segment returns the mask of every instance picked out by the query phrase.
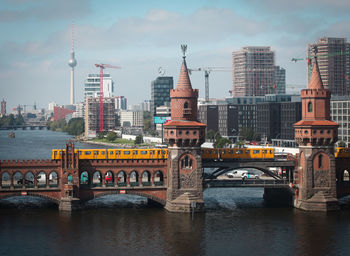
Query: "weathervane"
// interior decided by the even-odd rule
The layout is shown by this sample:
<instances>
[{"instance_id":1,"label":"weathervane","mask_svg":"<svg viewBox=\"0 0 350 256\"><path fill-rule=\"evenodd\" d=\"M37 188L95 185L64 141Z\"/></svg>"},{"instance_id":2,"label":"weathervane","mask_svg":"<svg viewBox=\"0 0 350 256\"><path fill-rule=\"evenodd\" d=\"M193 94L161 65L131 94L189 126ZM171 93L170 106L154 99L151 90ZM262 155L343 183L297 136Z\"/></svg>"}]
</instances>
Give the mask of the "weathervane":
<instances>
[{"instance_id":1,"label":"weathervane","mask_svg":"<svg viewBox=\"0 0 350 256\"><path fill-rule=\"evenodd\" d=\"M185 58L186 57L187 45L181 45L181 47L183 54L183 58Z\"/></svg>"}]
</instances>

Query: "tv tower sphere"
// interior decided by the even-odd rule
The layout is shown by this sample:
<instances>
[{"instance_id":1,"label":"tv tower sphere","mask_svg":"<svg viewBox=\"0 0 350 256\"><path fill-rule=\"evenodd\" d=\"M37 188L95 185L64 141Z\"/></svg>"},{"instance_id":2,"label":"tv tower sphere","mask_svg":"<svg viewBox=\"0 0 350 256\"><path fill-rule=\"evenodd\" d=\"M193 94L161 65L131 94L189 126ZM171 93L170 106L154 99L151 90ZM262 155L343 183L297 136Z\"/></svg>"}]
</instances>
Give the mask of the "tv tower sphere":
<instances>
[{"instance_id":1,"label":"tv tower sphere","mask_svg":"<svg viewBox=\"0 0 350 256\"><path fill-rule=\"evenodd\" d=\"M75 55L73 50L71 53L71 56L69 60L68 65L73 68L77 65L77 62L74 55Z\"/></svg>"}]
</instances>

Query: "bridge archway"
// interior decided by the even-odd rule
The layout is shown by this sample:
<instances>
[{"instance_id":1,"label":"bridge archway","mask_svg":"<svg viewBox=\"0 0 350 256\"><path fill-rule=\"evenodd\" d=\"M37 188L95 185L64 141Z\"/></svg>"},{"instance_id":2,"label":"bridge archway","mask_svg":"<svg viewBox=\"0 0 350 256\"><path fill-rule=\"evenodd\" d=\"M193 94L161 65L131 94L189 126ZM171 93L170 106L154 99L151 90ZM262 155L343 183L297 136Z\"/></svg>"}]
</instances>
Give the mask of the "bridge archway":
<instances>
[{"instance_id":1,"label":"bridge archway","mask_svg":"<svg viewBox=\"0 0 350 256\"><path fill-rule=\"evenodd\" d=\"M92 184L95 188L96 187L102 186L102 175L100 171L96 171L93 173Z\"/></svg>"},{"instance_id":2,"label":"bridge archway","mask_svg":"<svg viewBox=\"0 0 350 256\"><path fill-rule=\"evenodd\" d=\"M13 192L8 194L2 195L0 195L0 200L13 197L17 197L28 198L28 196L32 197L41 198L45 199L57 205L58 206L60 202L57 198L51 197L47 195L39 193L27 192L26 196L22 196L20 191L16 192Z\"/></svg>"},{"instance_id":3,"label":"bridge archway","mask_svg":"<svg viewBox=\"0 0 350 256\"><path fill-rule=\"evenodd\" d=\"M130 174L129 179L130 185L133 186L139 186L139 175L137 171L135 170L133 170Z\"/></svg>"},{"instance_id":4,"label":"bridge archway","mask_svg":"<svg viewBox=\"0 0 350 256\"><path fill-rule=\"evenodd\" d=\"M151 186L151 181L152 183L151 176L151 175L149 171L145 170L145 172L144 170L141 176L141 181L143 186Z\"/></svg>"},{"instance_id":5,"label":"bridge archway","mask_svg":"<svg viewBox=\"0 0 350 256\"><path fill-rule=\"evenodd\" d=\"M162 171L158 170L157 170L154 175L154 182L155 186L162 186L164 183L164 176Z\"/></svg>"},{"instance_id":6,"label":"bridge archway","mask_svg":"<svg viewBox=\"0 0 350 256\"><path fill-rule=\"evenodd\" d=\"M37 182L37 186L40 187L46 187L47 185L47 176L45 172L41 171L37 174L36 178Z\"/></svg>"},{"instance_id":7,"label":"bridge archway","mask_svg":"<svg viewBox=\"0 0 350 256\"><path fill-rule=\"evenodd\" d=\"M131 190L127 190L127 193L125 194L140 196L146 198L152 202L162 206L165 206L166 202L165 200L161 199L149 194L145 193L141 191ZM116 194L117 195L123 195L118 191L105 191L105 192L94 195L94 197L88 200L88 201L92 200L96 198L103 197L103 196Z\"/></svg>"},{"instance_id":8,"label":"bridge archway","mask_svg":"<svg viewBox=\"0 0 350 256\"><path fill-rule=\"evenodd\" d=\"M14 188L17 188L22 187L23 179L23 174L20 172L18 171L14 173L12 177Z\"/></svg>"},{"instance_id":9,"label":"bridge archway","mask_svg":"<svg viewBox=\"0 0 350 256\"><path fill-rule=\"evenodd\" d=\"M59 183L59 177L56 171L52 171L51 173L50 171L49 178L49 186L52 187L58 187Z\"/></svg>"},{"instance_id":10,"label":"bridge archway","mask_svg":"<svg viewBox=\"0 0 350 256\"><path fill-rule=\"evenodd\" d=\"M348 170L344 170L342 174L342 181L345 182L350 182L350 175L348 174L350 174Z\"/></svg>"},{"instance_id":11,"label":"bridge archway","mask_svg":"<svg viewBox=\"0 0 350 256\"><path fill-rule=\"evenodd\" d=\"M127 181L127 177L126 173L122 170L118 172L117 175L117 182L118 186L125 185L126 187Z\"/></svg>"},{"instance_id":12,"label":"bridge archway","mask_svg":"<svg viewBox=\"0 0 350 256\"><path fill-rule=\"evenodd\" d=\"M80 184L82 185L86 185L90 184L90 176L88 172L87 171L83 171L82 173L81 171L80 178Z\"/></svg>"},{"instance_id":13,"label":"bridge archway","mask_svg":"<svg viewBox=\"0 0 350 256\"><path fill-rule=\"evenodd\" d=\"M11 175L7 172L3 172L1 178L1 184L0 184L2 188L7 188L11 186Z\"/></svg>"}]
</instances>

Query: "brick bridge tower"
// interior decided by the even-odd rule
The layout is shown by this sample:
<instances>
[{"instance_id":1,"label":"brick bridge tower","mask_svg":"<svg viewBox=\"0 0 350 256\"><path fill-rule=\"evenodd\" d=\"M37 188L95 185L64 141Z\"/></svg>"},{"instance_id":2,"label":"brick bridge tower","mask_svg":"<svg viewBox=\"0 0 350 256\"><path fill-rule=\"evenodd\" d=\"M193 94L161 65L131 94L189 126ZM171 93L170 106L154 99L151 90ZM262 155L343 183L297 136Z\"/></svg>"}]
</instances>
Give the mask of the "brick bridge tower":
<instances>
[{"instance_id":1,"label":"brick bridge tower","mask_svg":"<svg viewBox=\"0 0 350 256\"><path fill-rule=\"evenodd\" d=\"M296 193L294 203L294 207L310 211L326 211L338 209L338 202L336 198L336 173L334 151L334 145L338 138L338 124L332 121L330 117L330 102L331 92L324 88L318 68L317 59L315 58L311 77L309 83L308 88L301 91L302 105L302 120L294 124L295 130L295 139L299 146L300 152L298 158L298 163L294 179L296 183Z\"/></svg>"},{"instance_id":2,"label":"brick bridge tower","mask_svg":"<svg viewBox=\"0 0 350 256\"><path fill-rule=\"evenodd\" d=\"M187 67L185 53L188 45L181 45L183 53L183 61L176 89L170 90L171 104L171 122L164 125L164 135L165 141L168 145L168 161L167 165L168 170L167 199L165 208L170 211L177 212L201 211L204 205L203 196L202 174L201 153L200 148L205 139L205 129L206 125L197 121L197 109L198 89L192 89Z\"/></svg>"}]
</instances>

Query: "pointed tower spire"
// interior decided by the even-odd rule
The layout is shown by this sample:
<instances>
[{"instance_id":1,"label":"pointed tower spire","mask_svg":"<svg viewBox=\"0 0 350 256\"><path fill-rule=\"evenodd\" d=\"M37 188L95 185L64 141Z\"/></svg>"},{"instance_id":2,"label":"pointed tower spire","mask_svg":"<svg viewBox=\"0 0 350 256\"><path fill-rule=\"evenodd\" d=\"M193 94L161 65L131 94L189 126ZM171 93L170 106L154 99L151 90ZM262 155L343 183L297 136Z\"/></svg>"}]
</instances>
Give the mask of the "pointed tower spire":
<instances>
[{"instance_id":1,"label":"pointed tower spire","mask_svg":"<svg viewBox=\"0 0 350 256\"><path fill-rule=\"evenodd\" d=\"M192 88L188 72L186 61L186 57L187 45L181 45L181 47L183 54L183 59L182 66L180 72L179 79L177 84L177 88L182 89L192 89Z\"/></svg>"},{"instance_id":2,"label":"pointed tower spire","mask_svg":"<svg viewBox=\"0 0 350 256\"><path fill-rule=\"evenodd\" d=\"M319 70L317 59L317 53L318 51L316 45L313 49L314 53L314 63L312 72L309 83L308 88L309 89L324 89L323 84Z\"/></svg>"}]
</instances>

